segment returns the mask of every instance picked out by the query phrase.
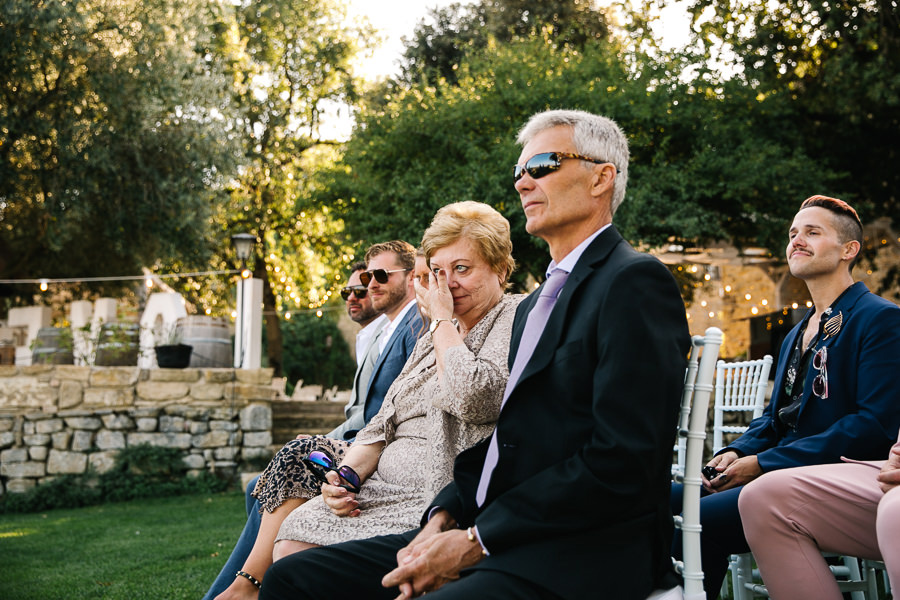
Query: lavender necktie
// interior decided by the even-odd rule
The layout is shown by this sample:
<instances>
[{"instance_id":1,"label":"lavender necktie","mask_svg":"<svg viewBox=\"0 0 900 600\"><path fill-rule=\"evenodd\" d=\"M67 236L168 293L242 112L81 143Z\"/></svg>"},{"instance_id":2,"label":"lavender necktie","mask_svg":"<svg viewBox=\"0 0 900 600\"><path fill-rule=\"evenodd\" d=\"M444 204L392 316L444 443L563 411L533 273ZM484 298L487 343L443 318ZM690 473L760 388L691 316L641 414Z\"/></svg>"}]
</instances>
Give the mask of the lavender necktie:
<instances>
[{"instance_id":1,"label":"lavender necktie","mask_svg":"<svg viewBox=\"0 0 900 600\"><path fill-rule=\"evenodd\" d=\"M541 289L539 296L527 318L507 384L501 406L501 411L526 366L532 356L554 306L560 291L567 279L569 273L560 269L554 269L551 273ZM483 468L476 495L477 504L481 506L485 499L491 475L497 464L499 451L498 446L496 428L491 439Z\"/></svg>"}]
</instances>

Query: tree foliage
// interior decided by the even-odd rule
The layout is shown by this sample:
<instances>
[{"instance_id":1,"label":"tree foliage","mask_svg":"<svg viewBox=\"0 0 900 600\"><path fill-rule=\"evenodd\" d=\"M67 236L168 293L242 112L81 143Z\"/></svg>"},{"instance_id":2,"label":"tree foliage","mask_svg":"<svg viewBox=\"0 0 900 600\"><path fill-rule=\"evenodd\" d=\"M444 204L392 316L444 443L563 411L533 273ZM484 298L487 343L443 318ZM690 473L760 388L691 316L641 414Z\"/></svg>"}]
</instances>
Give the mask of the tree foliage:
<instances>
[{"instance_id":1,"label":"tree foliage","mask_svg":"<svg viewBox=\"0 0 900 600\"><path fill-rule=\"evenodd\" d=\"M900 172L894 166L898 160L897 140L900 135L900 4L892 0L834 2L827 0L778 1L749 0L718 2L695 0L690 4L700 45L708 54L716 54L739 73L736 78L757 96L767 112L788 116L791 121L792 144L837 176L830 190L842 193L844 198L858 205L865 220L887 215L896 221L900 215L896 190L900 184Z\"/></svg>"},{"instance_id":2,"label":"tree foliage","mask_svg":"<svg viewBox=\"0 0 900 600\"><path fill-rule=\"evenodd\" d=\"M209 35L206 25L216 5L178 0L117 1L93 0L54 2L7 0L0 9L0 151L0 278L73 277L136 274L142 266L178 258L202 266L209 255L195 241L204 237L210 209L220 189L220 176L231 168L227 145L221 144L222 79L205 65L197 49ZM29 295L31 288L5 288L0 295Z\"/></svg>"},{"instance_id":3,"label":"tree foliage","mask_svg":"<svg viewBox=\"0 0 900 600\"><path fill-rule=\"evenodd\" d=\"M264 306L270 365L280 372L281 354L280 315L285 311L314 308L329 300L346 276L342 269L352 258L339 242L341 224L330 217L328 208L309 205L311 173L334 159L337 142L320 135L321 115L334 102L353 102L356 95L348 61L367 43L369 31L346 25L342 7L326 0L247 0L229 3L201 0L35 2L11 0L0 11L0 67L5 75L0 103L0 278L81 277L140 274L141 266L169 273L234 269L236 265L229 237L244 231L259 237L253 274L264 281ZM185 278L172 284L200 309L216 316L231 313L233 279L222 277ZM6 291L28 296L33 288Z\"/></svg>"},{"instance_id":4,"label":"tree foliage","mask_svg":"<svg viewBox=\"0 0 900 600\"><path fill-rule=\"evenodd\" d=\"M345 279L344 268L352 258L340 244L340 224L331 219L328 207L314 208L308 203L310 174L324 161L334 160L330 148L337 143L320 135L321 114L331 102L352 101L356 92L348 63L367 40L368 31L346 26L342 7L326 0L247 0L232 5L221 25L221 34L211 40L208 51L228 75L233 114L228 122L229 137L239 146L239 169L227 185L228 197L219 207L214 220L223 251L217 258L223 265L228 262L230 234L245 232L257 235L259 242L253 263L254 276L263 281L263 304L269 365L281 374L283 347L280 320L282 311L316 308L328 300Z\"/></svg>"},{"instance_id":5,"label":"tree foliage","mask_svg":"<svg viewBox=\"0 0 900 600\"><path fill-rule=\"evenodd\" d=\"M581 49L589 42L608 39L609 31L606 14L593 8L588 0L567 0L543 3L520 0L482 0L472 4L452 4L446 7L430 9L427 18L418 23L411 39L405 39L406 46L402 68L402 79L408 83L427 81L434 83L444 79L451 83L457 82L459 65L466 56L482 50L490 43L502 43L514 40L540 37L558 47L569 45Z\"/></svg>"},{"instance_id":6,"label":"tree foliage","mask_svg":"<svg viewBox=\"0 0 900 600\"><path fill-rule=\"evenodd\" d=\"M282 323L285 345L283 372L290 386L294 386L301 379L307 384L323 385L326 389L337 385L342 389L348 389L352 386L356 365L351 357L350 349L332 317L327 313L322 317L318 317L313 313L302 313Z\"/></svg>"},{"instance_id":7,"label":"tree foliage","mask_svg":"<svg viewBox=\"0 0 900 600\"><path fill-rule=\"evenodd\" d=\"M785 223L796 205L783 199L803 198L806 189L828 182L828 174L790 141L796 130L788 115L767 113L736 84L691 84L679 81L670 61L629 53L614 41L591 42L581 51L538 39L486 46L483 52L470 54L459 68L458 83L421 84L399 91L361 115L361 124L348 144L344 160L345 171L337 173L325 201L342 211L351 238L373 242L372 231L384 238L401 237L415 244L437 208L449 202L468 199L486 202L498 208L512 223L515 254L523 268L518 277L542 274L547 255L541 242L524 232L524 219L510 174L520 152L514 141L518 130L531 114L549 108L576 108L610 116L621 125L630 139L631 155L628 192L616 219L617 226L634 242L656 246L681 240L702 241L730 239L739 244L781 248Z\"/></svg>"},{"instance_id":8,"label":"tree foliage","mask_svg":"<svg viewBox=\"0 0 900 600\"><path fill-rule=\"evenodd\" d=\"M692 47L666 51L650 35L649 1L623 21L630 30L604 38L595 35L576 42L559 43L558 32L567 30L566 21L542 27L539 34L487 26L497 16L518 24L529 22L526 9L512 2L480 3L469 9L454 7L435 14L434 24L420 24L407 52L406 79L379 88L366 102L342 164L321 196L343 215L351 240L374 242L372 232L417 242L438 206L462 199L486 200L511 219L516 256L526 271L539 275L546 257L539 243L526 233L509 172L519 153L513 141L518 128L534 112L548 108L578 108L611 116L627 131L631 149L629 191L615 223L634 242L650 246L727 241L741 248L760 245L781 256L787 225L801 199L820 192L849 199L874 216L895 212L896 153L897 121L896 6L892 3L769 3L758 1L716 3L700 0L693 3L700 37ZM704 22L699 16L715 9L714 17Z\"/></svg>"}]
</instances>

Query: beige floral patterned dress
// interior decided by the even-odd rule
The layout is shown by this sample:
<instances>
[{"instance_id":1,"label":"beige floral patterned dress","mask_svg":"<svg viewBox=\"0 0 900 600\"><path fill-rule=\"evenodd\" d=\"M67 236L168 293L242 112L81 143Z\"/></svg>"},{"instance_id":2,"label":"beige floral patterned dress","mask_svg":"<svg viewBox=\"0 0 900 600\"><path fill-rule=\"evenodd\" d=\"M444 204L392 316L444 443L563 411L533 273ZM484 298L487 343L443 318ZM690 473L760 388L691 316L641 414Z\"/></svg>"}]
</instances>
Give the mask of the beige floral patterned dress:
<instances>
[{"instance_id":1,"label":"beige floral patterned dress","mask_svg":"<svg viewBox=\"0 0 900 600\"><path fill-rule=\"evenodd\" d=\"M508 375L507 361L512 324L516 307L524 295L507 295L465 336L465 346L451 347L445 355L444 375L439 379L431 334L427 333L419 340L403 370L389 390L380 411L357 436L353 444L368 444L384 441L385 445L375 473L364 482L357 498L361 514L355 518L335 516L318 495L293 511L282 524L277 539L288 539L323 545L378 535L403 532L417 527L424 509L438 491L452 479L452 466L455 455L491 434L498 415Z\"/></svg>"}]
</instances>

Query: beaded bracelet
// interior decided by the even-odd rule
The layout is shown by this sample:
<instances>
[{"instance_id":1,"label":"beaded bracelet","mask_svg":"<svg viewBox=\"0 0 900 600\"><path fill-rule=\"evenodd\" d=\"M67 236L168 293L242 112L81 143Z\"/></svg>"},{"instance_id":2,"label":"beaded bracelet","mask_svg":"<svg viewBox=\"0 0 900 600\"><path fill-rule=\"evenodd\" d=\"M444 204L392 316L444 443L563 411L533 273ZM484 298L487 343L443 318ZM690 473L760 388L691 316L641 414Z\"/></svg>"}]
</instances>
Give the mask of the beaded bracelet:
<instances>
[{"instance_id":1,"label":"beaded bracelet","mask_svg":"<svg viewBox=\"0 0 900 600\"><path fill-rule=\"evenodd\" d=\"M248 573L241 570L238 570L235 575L237 577L243 577L247 579L257 588L261 588L261 582L257 579Z\"/></svg>"}]
</instances>

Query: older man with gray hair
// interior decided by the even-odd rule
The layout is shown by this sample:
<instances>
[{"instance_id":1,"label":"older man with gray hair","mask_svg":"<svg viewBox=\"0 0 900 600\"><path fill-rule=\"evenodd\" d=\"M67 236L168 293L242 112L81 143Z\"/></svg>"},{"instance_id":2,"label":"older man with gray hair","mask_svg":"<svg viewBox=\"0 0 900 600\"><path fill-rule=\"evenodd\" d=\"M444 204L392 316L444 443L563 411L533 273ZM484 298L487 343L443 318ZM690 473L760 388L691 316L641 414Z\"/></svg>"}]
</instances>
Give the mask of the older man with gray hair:
<instances>
[{"instance_id":1,"label":"older man with gray hair","mask_svg":"<svg viewBox=\"0 0 900 600\"><path fill-rule=\"evenodd\" d=\"M635 251L611 225L614 212L624 199L628 167L628 142L618 126L608 118L580 111L550 111L534 115L518 135L522 151L513 173L529 233L548 242L551 259L543 285L520 304L514 322L509 355L510 373L495 434L456 457L453 480L424 511L421 528L401 535L378 537L304 551L274 563L263 582L260 599L412 598L425 594L437 599L552 599L596 597L643 600L655 590L677 585L669 553L673 525L668 508L671 454L690 339L679 289L668 269L653 257Z\"/></svg>"}]
</instances>

